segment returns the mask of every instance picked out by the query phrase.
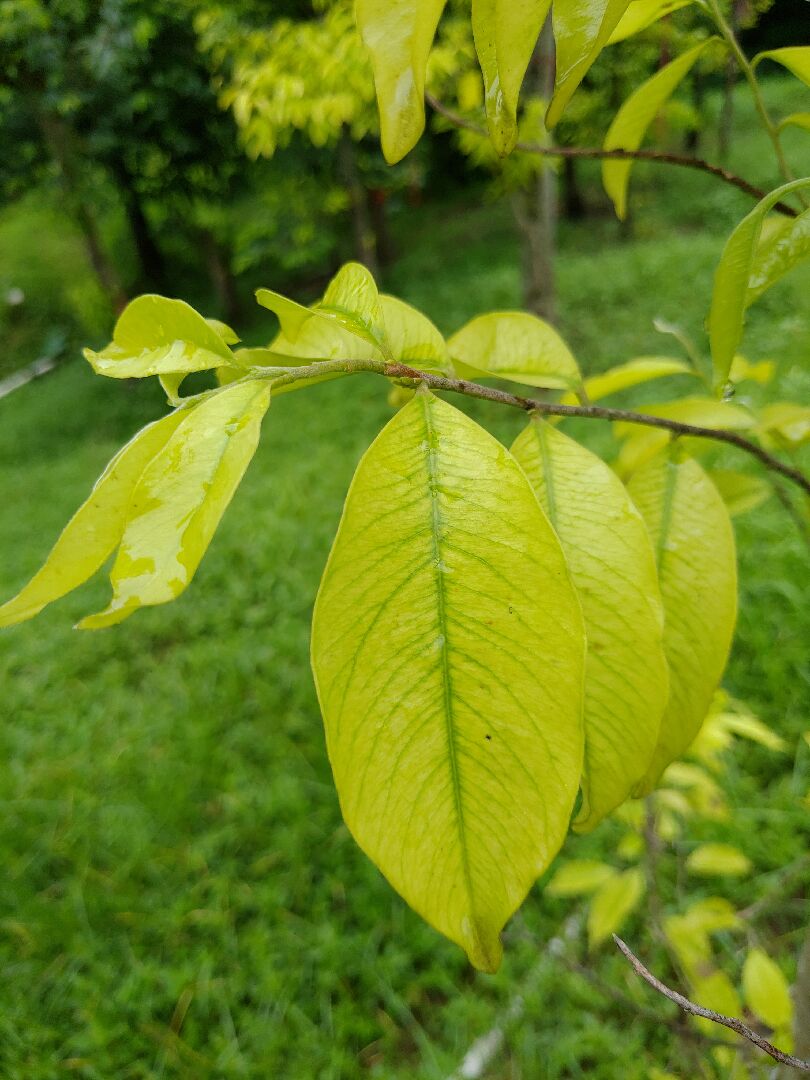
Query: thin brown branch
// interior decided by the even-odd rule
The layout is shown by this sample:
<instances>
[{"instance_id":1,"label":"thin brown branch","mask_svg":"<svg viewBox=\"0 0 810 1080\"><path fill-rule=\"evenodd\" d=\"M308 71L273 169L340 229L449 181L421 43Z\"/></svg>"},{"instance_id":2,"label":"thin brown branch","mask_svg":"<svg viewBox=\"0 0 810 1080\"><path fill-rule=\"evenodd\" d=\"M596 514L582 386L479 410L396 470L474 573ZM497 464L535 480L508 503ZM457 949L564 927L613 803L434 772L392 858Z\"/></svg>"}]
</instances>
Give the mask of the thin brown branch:
<instances>
[{"instance_id":1,"label":"thin brown branch","mask_svg":"<svg viewBox=\"0 0 810 1080\"><path fill-rule=\"evenodd\" d=\"M608 159L621 160L639 160L688 168L704 172L738 189L758 201L766 197L766 191L724 168L697 157L655 150L604 149L593 147L560 147L518 141L515 146L515 150L540 156L555 158ZM455 127L473 132L484 137L488 137L486 129L452 110L430 94L426 94L426 100L434 111L445 118ZM799 212L785 202L777 202L773 208L788 216L797 217Z\"/></svg>"},{"instance_id":2,"label":"thin brown branch","mask_svg":"<svg viewBox=\"0 0 810 1080\"><path fill-rule=\"evenodd\" d=\"M756 458L769 469L789 479L810 496L810 480L798 469L786 464L755 443L736 432L691 425L667 418L600 406L573 406L547 402L520 396L465 380L450 378L419 371L402 364L386 364L381 372L389 377L424 383L431 389L461 394L471 397L493 401L530 412L546 415L624 422L667 430L676 435L708 439L732 445Z\"/></svg>"},{"instance_id":3,"label":"thin brown branch","mask_svg":"<svg viewBox=\"0 0 810 1080\"><path fill-rule=\"evenodd\" d=\"M732 1030L762 1050L779 1063L801 1071L810 1072L810 1062L785 1053L738 1019L724 1015L693 1002L680 993L669 988L650 972L628 947L624 941L614 934L613 938L617 946L630 963L637 974L657 991L691 1015L709 1020Z\"/></svg>"}]
</instances>

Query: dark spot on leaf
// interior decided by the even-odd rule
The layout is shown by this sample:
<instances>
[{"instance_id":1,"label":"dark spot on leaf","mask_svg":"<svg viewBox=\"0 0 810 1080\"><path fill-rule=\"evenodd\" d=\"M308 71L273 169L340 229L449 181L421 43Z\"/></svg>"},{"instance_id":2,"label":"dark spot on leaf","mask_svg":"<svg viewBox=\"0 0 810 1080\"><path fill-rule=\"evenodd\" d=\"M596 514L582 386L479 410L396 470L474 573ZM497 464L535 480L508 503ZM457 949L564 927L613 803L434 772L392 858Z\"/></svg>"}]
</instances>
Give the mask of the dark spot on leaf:
<instances>
[{"instance_id":1,"label":"dark spot on leaf","mask_svg":"<svg viewBox=\"0 0 810 1080\"><path fill-rule=\"evenodd\" d=\"M492 737L490 734L486 734L488 735L485 735L485 739L488 741L491 741Z\"/></svg>"}]
</instances>

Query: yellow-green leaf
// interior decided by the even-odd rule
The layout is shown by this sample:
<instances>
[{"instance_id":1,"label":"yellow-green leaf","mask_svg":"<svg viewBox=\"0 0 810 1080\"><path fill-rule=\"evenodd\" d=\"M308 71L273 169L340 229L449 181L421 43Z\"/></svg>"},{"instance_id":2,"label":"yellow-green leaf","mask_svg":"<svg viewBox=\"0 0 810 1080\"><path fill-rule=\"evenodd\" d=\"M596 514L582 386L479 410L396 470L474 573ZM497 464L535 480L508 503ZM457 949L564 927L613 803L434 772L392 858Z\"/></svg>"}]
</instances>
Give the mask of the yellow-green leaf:
<instances>
[{"instance_id":1,"label":"yellow-green leaf","mask_svg":"<svg viewBox=\"0 0 810 1080\"><path fill-rule=\"evenodd\" d=\"M632 0L609 39L608 44L615 44L637 34L671 13L691 3L693 0Z\"/></svg>"},{"instance_id":2,"label":"yellow-green leaf","mask_svg":"<svg viewBox=\"0 0 810 1080\"><path fill-rule=\"evenodd\" d=\"M521 312L496 312L474 318L448 340L448 347L456 372L463 378L498 377L533 386L568 389L580 385L581 378L576 361L560 335L547 323L533 315Z\"/></svg>"},{"instance_id":3,"label":"yellow-green leaf","mask_svg":"<svg viewBox=\"0 0 810 1080\"><path fill-rule=\"evenodd\" d=\"M810 113L806 112L791 114L781 120L778 126L780 130L789 126L795 126L810 132Z\"/></svg>"},{"instance_id":4,"label":"yellow-green leaf","mask_svg":"<svg viewBox=\"0 0 810 1080\"><path fill-rule=\"evenodd\" d=\"M752 864L750 859L742 852L733 846L721 843L705 843L693 850L687 858L686 866L690 873L706 876L743 876L751 870Z\"/></svg>"},{"instance_id":5,"label":"yellow-green leaf","mask_svg":"<svg viewBox=\"0 0 810 1080\"><path fill-rule=\"evenodd\" d=\"M371 56L379 108L383 153L391 165L402 159L413 147L421 136L425 124L424 95L427 61L436 31L446 0L357 0L355 9L358 27Z\"/></svg>"},{"instance_id":6,"label":"yellow-green leaf","mask_svg":"<svg viewBox=\"0 0 810 1080\"><path fill-rule=\"evenodd\" d=\"M220 337L225 344L229 346L239 343L240 339L234 330L227 324L219 320L211 318L206 318L206 322Z\"/></svg>"},{"instance_id":7,"label":"yellow-green leaf","mask_svg":"<svg viewBox=\"0 0 810 1080\"><path fill-rule=\"evenodd\" d=\"M750 279L765 217L779 201L791 193L810 185L810 179L804 178L784 185L769 194L737 226L726 243L716 272L708 325L716 387L721 391L725 385L733 359L737 352L742 336Z\"/></svg>"},{"instance_id":8,"label":"yellow-green leaf","mask_svg":"<svg viewBox=\"0 0 810 1080\"><path fill-rule=\"evenodd\" d=\"M544 890L546 894L556 897L570 897L588 895L594 892L606 882L617 874L616 869L608 864L593 860L573 860L566 863L558 869Z\"/></svg>"},{"instance_id":9,"label":"yellow-green leaf","mask_svg":"<svg viewBox=\"0 0 810 1080\"><path fill-rule=\"evenodd\" d=\"M732 517L745 513L763 504L773 494L770 485L762 478L748 474L726 469L711 469L710 474L711 478L721 495Z\"/></svg>"},{"instance_id":10,"label":"yellow-green leaf","mask_svg":"<svg viewBox=\"0 0 810 1080\"><path fill-rule=\"evenodd\" d=\"M185 302L154 295L143 295L129 303L116 323L112 343L100 352L84 349L85 357L97 373L115 378L137 378L175 373L208 370L232 363L233 359L230 349L220 335L207 321Z\"/></svg>"},{"instance_id":11,"label":"yellow-green leaf","mask_svg":"<svg viewBox=\"0 0 810 1080\"><path fill-rule=\"evenodd\" d=\"M125 525L127 510L133 490L145 468L164 446L189 412L178 410L145 428L117 453L95 485L91 494L65 528L43 566L27 585L13 598L0 607L0 627L13 625L34 617L48 604L65 595L89 579L103 564L119 544Z\"/></svg>"},{"instance_id":12,"label":"yellow-green leaf","mask_svg":"<svg viewBox=\"0 0 810 1080\"><path fill-rule=\"evenodd\" d=\"M758 65L762 60L769 59L783 66L806 85L810 87L810 46L794 46L761 52L753 60L753 66Z\"/></svg>"},{"instance_id":13,"label":"yellow-green leaf","mask_svg":"<svg viewBox=\"0 0 810 1080\"><path fill-rule=\"evenodd\" d=\"M766 406L761 410L758 430L765 443L795 450L810 440L810 406L793 402L776 402Z\"/></svg>"},{"instance_id":14,"label":"yellow-green leaf","mask_svg":"<svg viewBox=\"0 0 810 1080\"><path fill-rule=\"evenodd\" d=\"M674 461L669 453L662 453L635 473L629 485L630 494L647 522L657 557L659 580L665 615L664 646L670 669L670 698L662 721L659 741L649 772L637 791L641 794L651 791L666 766L687 749L701 727L725 666L733 633L737 607L737 576L733 530L725 504L703 469L693 460Z\"/></svg>"},{"instance_id":15,"label":"yellow-green leaf","mask_svg":"<svg viewBox=\"0 0 810 1080\"><path fill-rule=\"evenodd\" d=\"M517 136L517 112L520 89L537 41L551 5L551 0L472 0L472 24L476 50L484 77L487 117L490 136L497 152L505 156L513 149Z\"/></svg>"},{"instance_id":16,"label":"yellow-green leaf","mask_svg":"<svg viewBox=\"0 0 810 1080\"><path fill-rule=\"evenodd\" d=\"M386 358L390 358L390 349L387 341L381 302L374 279L367 269L357 262L344 265L330 283L322 299L312 307L308 308L271 290L261 288L255 293L258 303L277 314L283 336L291 342L297 342L302 332L309 329L312 322L319 319L330 321L379 350Z\"/></svg>"},{"instance_id":17,"label":"yellow-green leaf","mask_svg":"<svg viewBox=\"0 0 810 1080\"><path fill-rule=\"evenodd\" d=\"M744 712L720 713L714 716L714 723L724 731L757 743L775 752L784 752L788 749L785 740L755 716Z\"/></svg>"},{"instance_id":18,"label":"yellow-green leaf","mask_svg":"<svg viewBox=\"0 0 810 1080\"><path fill-rule=\"evenodd\" d=\"M582 784L583 800L574 828L586 832L624 801L646 774L658 740L661 718L668 696L668 670L662 644L663 614L654 553L644 522L616 474L592 452L542 420L532 420L511 449L529 479L560 540L582 605L588 644L585 687L585 758Z\"/></svg>"},{"instance_id":19,"label":"yellow-green leaf","mask_svg":"<svg viewBox=\"0 0 810 1080\"><path fill-rule=\"evenodd\" d=\"M743 993L747 1007L763 1022L774 1030L791 1025L793 1015L793 1006L787 981L776 963L761 949L753 948L748 952L743 968L742 977Z\"/></svg>"},{"instance_id":20,"label":"yellow-green leaf","mask_svg":"<svg viewBox=\"0 0 810 1080\"><path fill-rule=\"evenodd\" d=\"M746 298L746 307L751 304L799 263L810 257L810 210L806 210L795 219L779 217L779 226L759 243L752 261Z\"/></svg>"},{"instance_id":21,"label":"yellow-green leaf","mask_svg":"<svg viewBox=\"0 0 810 1080\"><path fill-rule=\"evenodd\" d=\"M556 124L577 88L606 44L628 7L630 0L553 0L553 22L557 53L557 68L555 92L547 114L546 121L549 129Z\"/></svg>"},{"instance_id":22,"label":"yellow-green leaf","mask_svg":"<svg viewBox=\"0 0 810 1080\"><path fill-rule=\"evenodd\" d=\"M757 419L747 408L707 397L705 398L696 396L658 404L644 404L643 414L673 420L682 423L700 427L716 428L723 430L747 430L757 427ZM638 433L639 425L629 422L619 422L613 426L617 437L622 438L633 436Z\"/></svg>"},{"instance_id":23,"label":"yellow-green leaf","mask_svg":"<svg viewBox=\"0 0 810 1080\"><path fill-rule=\"evenodd\" d=\"M438 329L426 316L410 305L392 296L382 295L380 299L386 332L392 356L395 361L413 366L418 369L432 371L448 371L450 362L447 344Z\"/></svg>"},{"instance_id":24,"label":"yellow-green leaf","mask_svg":"<svg viewBox=\"0 0 810 1080\"><path fill-rule=\"evenodd\" d=\"M659 378L676 375L696 375L689 364L681 360L667 357L643 356L614 367L605 372L586 378L584 388L588 399L593 402L610 395ZM578 400L575 394L569 393L563 397L562 402L566 404L576 404Z\"/></svg>"},{"instance_id":25,"label":"yellow-green leaf","mask_svg":"<svg viewBox=\"0 0 810 1080\"><path fill-rule=\"evenodd\" d=\"M145 468L133 492L127 510L127 521L111 574L113 597L105 611L82 619L79 629L99 629L122 621L140 607L166 603L176 598L188 586L257 447L261 421L270 403L270 385L257 381L246 381L221 389L189 410L169 440Z\"/></svg>"},{"instance_id":26,"label":"yellow-green leaf","mask_svg":"<svg viewBox=\"0 0 810 1080\"><path fill-rule=\"evenodd\" d=\"M613 933L618 933L628 917L635 910L645 891L644 873L637 868L632 868L607 880L594 895L588 912L587 925L589 948L593 950Z\"/></svg>"},{"instance_id":27,"label":"yellow-green leaf","mask_svg":"<svg viewBox=\"0 0 810 1080\"><path fill-rule=\"evenodd\" d=\"M638 149L651 122L692 67L708 43L704 41L673 60L635 90L623 104L612 121L604 141L604 150L624 149L632 151ZM613 203L618 217L623 220L626 216L628 183L633 160L604 159L602 165L602 176L604 188Z\"/></svg>"},{"instance_id":28,"label":"yellow-green leaf","mask_svg":"<svg viewBox=\"0 0 810 1080\"><path fill-rule=\"evenodd\" d=\"M581 612L560 545L520 467L502 446L460 411L421 392L387 424L358 466L318 595L313 621L313 668L326 729L328 749L344 817L357 842L412 907L437 929L464 948L477 968L494 971L502 958L498 933L563 843L579 782L583 752L582 695L585 644Z\"/></svg>"}]
</instances>

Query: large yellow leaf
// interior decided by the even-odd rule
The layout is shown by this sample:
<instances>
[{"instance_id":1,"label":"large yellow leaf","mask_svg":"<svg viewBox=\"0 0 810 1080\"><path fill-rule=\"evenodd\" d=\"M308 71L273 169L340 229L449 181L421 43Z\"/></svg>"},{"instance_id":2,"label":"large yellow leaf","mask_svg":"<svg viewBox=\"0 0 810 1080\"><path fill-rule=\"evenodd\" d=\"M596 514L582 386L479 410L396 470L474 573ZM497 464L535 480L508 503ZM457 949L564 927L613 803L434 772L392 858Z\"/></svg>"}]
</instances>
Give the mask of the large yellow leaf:
<instances>
[{"instance_id":1,"label":"large yellow leaf","mask_svg":"<svg viewBox=\"0 0 810 1080\"><path fill-rule=\"evenodd\" d=\"M122 621L140 607L166 603L176 598L188 586L256 449L262 419L270 401L270 385L259 381L246 381L220 390L189 411L165 446L146 467L135 488L127 510L127 520L111 576L114 596L105 611L81 620L80 629L99 629Z\"/></svg>"},{"instance_id":2,"label":"large yellow leaf","mask_svg":"<svg viewBox=\"0 0 810 1080\"><path fill-rule=\"evenodd\" d=\"M660 587L665 611L664 647L670 669L670 698L662 721L659 742L649 771L638 791L645 794L654 787L665 767L687 749L700 729L725 666L733 634L737 605L737 582L734 537L729 515L723 500L700 465L692 459L677 461L664 451L635 473L629 484L630 493L646 521L656 551Z\"/></svg>"},{"instance_id":3,"label":"large yellow leaf","mask_svg":"<svg viewBox=\"0 0 810 1080\"><path fill-rule=\"evenodd\" d=\"M163 447L189 412L178 410L145 428L117 453L95 485L91 494L64 529L44 565L19 594L0 607L0 627L13 625L34 617L47 605L81 585L97 571L116 548L123 534L129 502L134 488L145 468Z\"/></svg>"},{"instance_id":4,"label":"large yellow leaf","mask_svg":"<svg viewBox=\"0 0 810 1080\"><path fill-rule=\"evenodd\" d=\"M585 756L582 805L574 826L581 831L589 830L627 798L646 773L658 740L661 718L668 696L668 671L663 649L663 612L652 545L644 523L619 478L599 457L544 421L534 419L518 437L511 450L526 473L561 542L582 604L588 643L585 689Z\"/></svg>"},{"instance_id":5,"label":"large yellow leaf","mask_svg":"<svg viewBox=\"0 0 810 1080\"><path fill-rule=\"evenodd\" d=\"M560 546L520 467L499 443L454 407L420 391L386 426L358 465L318 596L313 621L313 668L325 724L329 753L345 821L357 841L397 890L430 924L464 948L475 966L493 972L502 958L499 931L559 849L567 830L582 765L582 689L585 645L581 611Z\"/></svg>"},{"instance_id":6,"label":"large yellow leaf","mask_svg":"<svg viewBox=\"0 0 810 1080\"><path fill-rule=\"evenodd\" d=\"M633 92L622 105L610 125L603 144L605 150L636 150L640 146L649 125L694 64L709 41L704 41L681 55L661 69ZM623 220L626 215L627 188L633 160L604 159L602 165L602 177L605 190L613 202L618 217Z\"/></svg>"},{"instance_id":7,"label":"large yellow leaf","mask_svg":"<svg viewBox=\"0 0 810 1080\"><path fill-rule=\"evenodd\" d=\"M86 348L85 357L97 373L116 378L134 378L211 369L234 363L233 357L220 332L185 302L154 295L142 295L128 304L116 323L112 343L98 353Z\"/></svg>"},{"instance_id":8,"label":"large yellow leaf","mask_svg":"<svg viewBox=\"0 0 810 1080\"><path fill-rule=\"evenodd\" d=\"M380 114L382 146L386 159L392 164L402 159L415 145L422 133L425 121L424 96L427 60L446 0L356 0L356 17L359 30L371 56Z\"/></svg>"},{"instance_id":9,"label":"large yellow leaf","mask_svg":"<svg viewBox=\"0 0 810 1080\"><path fill-rule=\"evenodd\" d=\"M551 0L472 0L472 24L476 49L484 77L487 117L490 136L497 152L505 156L513 149L517 136L517 112L520 89L537 41L551 5Z\"/></svg>"},{"instance_id":10,"label":"large yellow leaf","mask_svg":"<svg viewBox=\"0 0 810 1080\"><path fill-rule=\"evenodd\" d=\"M533 386L568 389L579 385L581 378L577 364L567 345L552 326L531 314L520 312L495 312L474 318L451 337L447 344L457 374L463 378L498 377Z\"/></svg>"},{"instance_id":11,"label":"large yellow leaf","mask_svg":"<svg viewBox=\"0 0 810 1080\"><path fill-rule=\"evenodd\" d=\"M779 967L762 949L753 948L747 953L742 975L743 992L747 1006L757 1017L774 1030L790 1026L793 1014L793 1007L787 982Z\"/></svg>"},{"instance_id":12,"label":"large yellow leaf","mask_svg":"<svg viewBox=\"0 0 810 1080\"><path fill-rule=\"evenodd\" d=\"M604 47L629 5L630 0L553 0L553 20L557 54L556 88L546 119L549 129L556 124L577 88Z\"/></svg>"}]
</instances>

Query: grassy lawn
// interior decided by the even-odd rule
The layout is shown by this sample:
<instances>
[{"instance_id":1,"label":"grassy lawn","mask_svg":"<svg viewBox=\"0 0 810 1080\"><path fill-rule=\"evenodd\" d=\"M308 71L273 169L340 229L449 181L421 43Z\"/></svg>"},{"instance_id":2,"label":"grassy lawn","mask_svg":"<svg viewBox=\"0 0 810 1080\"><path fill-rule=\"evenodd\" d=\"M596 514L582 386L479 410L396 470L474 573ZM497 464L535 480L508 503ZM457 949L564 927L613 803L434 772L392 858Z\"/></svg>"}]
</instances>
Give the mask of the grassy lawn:
<instances>
[{"instance_id":1,"label":"grassy lawn","mask_svg":"<svg viewBox=\"0 0 810 1080\"><path fill-rule=\"evenodd\" d=\"M260 451L191 588L172 606L142 612L120 628L95 634L73 633L72 623L105 601L101 579L1 639L0 807L0 1076L9 1080L186 1078L441 1078L453 1073L472 1041L491 1028L519 992L525 1011L487 1077L646 1079L654 1063L681 1076L685 1052L666 1024L650 1024L541 950L576 905L534 892L508 930L504 968L496 977L473 974L460 953L410 912L356 847L339 819L308 662L309 622L314 595L355 463L389 414L383 381L362 377L282 397L269 413ZM789 752L779 756L747 743L732 753L726 779L729 819L685 834L684 851L708 836L741 846L757 869L744 880L700 884L689 895L721 892L743 908L773 887L774 874L807 851L808 722L810 609L806 603L807 551L776 500L737 519L743 609L726 685L789 741ZM645 353L678 355L676 343L653 330L654 316L679 322L704 349L707 295L726 231L752 204L700 175L638 169L636 236L626 239L606 215L563 227L559 274L562 328L587 372ZM158 388L105 382L78 361L0 402L0 590L9 595L36 569L58 532L116 448L163 407ZM481 310L520 306L519 256L507 207L494 204L467 208L429 206L398 226L403 255L385 285L424 309L448 333ZM776 384L750 394L810 399L810 268L805 267L763 299L750 315L744 350L751 359L779 358ZM768 921L766 944L792 968L805 912L794 903ZM608 946L582 963L652 1008ZM596 858L613 852L623 828L610 821L588 838L571 838L566 853ZM734 165L757 178L767 148L749 133L736 144ZM506 441L516 434L522 419L478 403L471 412ZM643 908L627 926L627 937L646 953L653 949ZM724 964L735 978L740 954L729 938ZM664 882L665 901L674 911L681 899L674 882ZM607 451L608 431L577 431ZM798 168L810 162L791 135ZM251 333L260 341L271 329L258 323Z\"/></svg>"}]
</instances>

